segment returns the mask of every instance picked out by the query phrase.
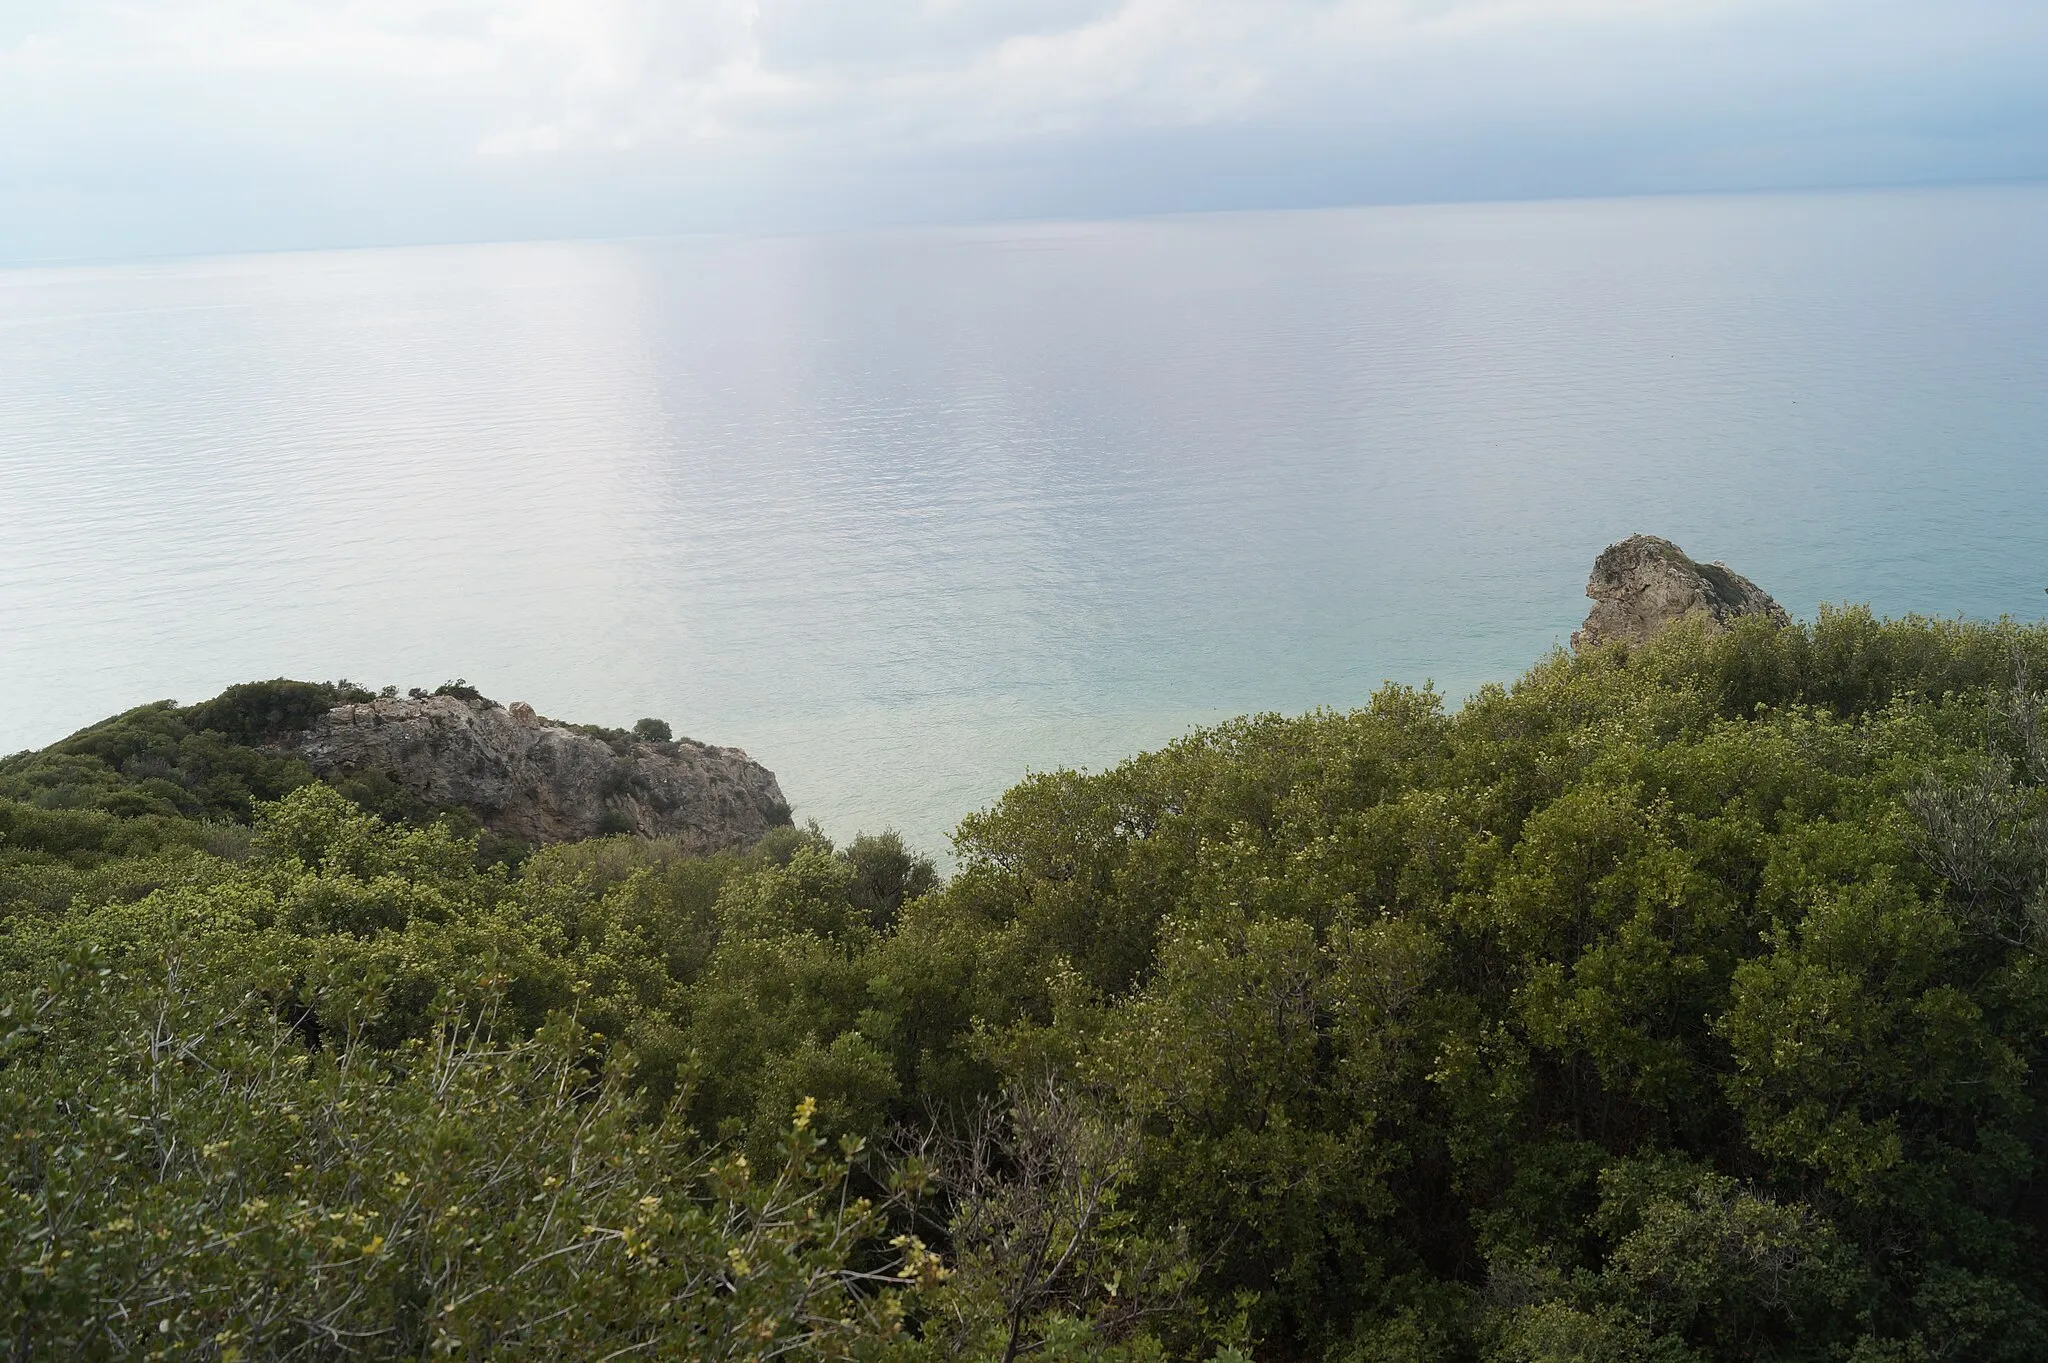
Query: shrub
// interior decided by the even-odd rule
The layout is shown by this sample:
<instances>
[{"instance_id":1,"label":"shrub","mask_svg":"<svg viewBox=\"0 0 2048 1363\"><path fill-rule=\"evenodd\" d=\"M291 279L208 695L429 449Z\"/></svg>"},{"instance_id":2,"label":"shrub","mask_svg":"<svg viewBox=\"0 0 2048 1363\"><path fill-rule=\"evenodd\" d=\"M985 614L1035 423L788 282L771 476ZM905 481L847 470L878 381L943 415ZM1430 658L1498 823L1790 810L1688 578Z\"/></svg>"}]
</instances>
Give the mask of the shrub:
<instances>
[{"instance_id":1,"label":"shrub","mask_svg":"<svg viewBox=\"0 0 2048 1363\"><path fill-rule=\"evenodd\" d=\"M876 1255L884 1223L876 1205L845 1193L845 1157L829 1155L801 1108L768 1167L703 1151L672 1119L644 1120L615 1071L595 1077L583 1065L588 1039L566 1018L523 1040L499 1037L485 1011L443 1010L430 1036L383 1054L352 1040L311 1052L252 998L211 997L179 983L205 971L205 958L171 954L110 969L85 956L49 962L0 1016L0 1137L10 1155L0 1206L0 1327L19 1357L349 1358L592 1358L621 1353L712 1359L875 1357L899 1332L903 1298L930 1269L914 1241Z\"/></svg>"},{"instance_id":2,"label":"shrub","mask_svg":"<svg viewBox=\"0 0 2048 1363\"><path fill-rule=\"evenodd\" d=\"M145 707L0 771L18 793L0 807L0 1114L7 1307L41 1353L119 1354L156 1329L166 1351L299 1357L427 1348L446 1315L458 1352L631 1348L715 1357L735 1319L803 1356L1375 1360L2032 1358L2048 1335L2048 1180L2048 742L2018 664L2042 676L2048 631L1841 613L1807 626L1668 631L1649 646L1557 655L1450 712L1433 692L1388 686L1360 710L1236 719L1104 772L1038 774L962 825L950 882L888 833L835 849L816 828L779 827L748 851L695 859L675 845L618 836L480 868L473 832L387 820L303 781L264 801L222 732L192 733L175 707ZM782 1216L735 1189L740 1152L756 1172L816 1161ZM713 1223L768 1249L759 1316ZM824 1150L890 1132L909 1159L846 1172ZM238 780L254 831L164 813L157 801L219 807ZM845 1222L826 1203L864 1189L878 1200ZM881 1208L891 1178L934 1195Z\"/></svg>"}]
</instances>

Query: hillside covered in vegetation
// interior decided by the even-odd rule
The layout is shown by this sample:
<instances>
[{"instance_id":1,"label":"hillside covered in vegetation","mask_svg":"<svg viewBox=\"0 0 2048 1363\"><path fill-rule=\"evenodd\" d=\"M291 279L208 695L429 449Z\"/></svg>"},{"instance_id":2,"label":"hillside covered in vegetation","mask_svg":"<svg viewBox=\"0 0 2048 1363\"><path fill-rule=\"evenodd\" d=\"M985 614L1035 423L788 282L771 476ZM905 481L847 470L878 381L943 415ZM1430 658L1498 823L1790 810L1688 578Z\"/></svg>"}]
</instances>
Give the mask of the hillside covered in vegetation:
<instances>
[{"instance_id":1,"label":"hillside covered in vegetation","mask_svg":"<svg viewBox=\"0 0 2048 1363\"><path fill-rule=\"evenodd\" d=\"M106 732L0 764L0 1347L16 1358L1224 1359L1348 1363L1779 1360L1897 1363L2048 1358L2048 744L2029 677L2048 677L2048 631L1848 613L1783 626L1763 617L1555 656L1451 713L1433 693L1389 686L1356 712L1239 719L1103 773L1034 776L961 826L950 880L885 834L836 848L815 830L778 828L748 850L704 856L632 836L480 853L476 828L374 788L335 790L261 746L297 693L243 689L220 707L131 713Z\"/></svg>"}]
</instances>

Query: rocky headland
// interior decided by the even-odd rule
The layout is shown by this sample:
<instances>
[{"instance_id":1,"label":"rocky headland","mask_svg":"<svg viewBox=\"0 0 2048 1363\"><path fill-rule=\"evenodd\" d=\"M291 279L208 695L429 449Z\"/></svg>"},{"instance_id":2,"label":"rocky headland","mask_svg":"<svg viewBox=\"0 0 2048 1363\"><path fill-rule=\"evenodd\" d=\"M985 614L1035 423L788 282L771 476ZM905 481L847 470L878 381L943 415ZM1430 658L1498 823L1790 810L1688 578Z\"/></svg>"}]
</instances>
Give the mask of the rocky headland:
<instances>
[{"instance_id":1,"label":"rocky headland","mask_svg":"<svg viewBox=\"0 0 2048 1363\"><path fill-rule=\"evenodd\" d=\"M1699 563L1668 539L1638 534L1608 547L1597 557L1585 594L1595 602L1582 627L1571 636L1572 647L1582 649L1618 641L1640 644L1677 620L1699 619L1710 633L1743 616L1762 615L1780 624L1789 623L1789 616L1768 593L1721 562Z\"/></svg>"},{"instance_id":2,"label":"rocky headland","mask_svg":"<svg viewBox=\"0 0 2048 1363\"><path fill-rule=\"evenodd\" d=\"M742 751L686 739L656 740L545 719L523 702L504 706L480 696L441 693L382 697L334 706L285 743L319 778L335 778L382 771L427 805L464 807L494 833L543 844L618 832L677 839L695 852L750 845L772 827L789 822L789 807L773 774Z\"/></svg>"}]
</instances>

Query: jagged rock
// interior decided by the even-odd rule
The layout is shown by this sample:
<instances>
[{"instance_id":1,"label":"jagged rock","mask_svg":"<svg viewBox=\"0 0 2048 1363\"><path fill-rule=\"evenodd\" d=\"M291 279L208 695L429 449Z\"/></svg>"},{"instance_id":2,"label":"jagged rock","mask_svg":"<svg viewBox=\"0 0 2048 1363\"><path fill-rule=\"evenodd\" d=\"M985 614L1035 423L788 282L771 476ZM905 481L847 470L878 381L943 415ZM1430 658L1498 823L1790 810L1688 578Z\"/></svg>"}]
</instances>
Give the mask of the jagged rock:
<instances>
[{"instance_id":1,"label":"jagged rock","mask_svg":"<svg viewBox=\"0 0 2048 1363\"><path fill-rule=\"evenodd\" d=\"M1786 612L1757 585L1718 562L1699 564L1668 539L1638 534L1608 547L1597 558L1585 593L1595 602L1581 629L1570 636L1573 648L1585 648L1618 640L1640 644L1674 621L1684 618L1702 618L1710 632L1743 615L1762 614L1781 624L1790 623Z\"/></svg>"},{"instance_id":2,"label":"jagged rock","mask_svg":"<svg viewBox=\"0 0 2048 1363\"><path fill-rule=\"evenodd\" d=\"M619 831L678 838L696 852L749 845L775 825L789 823L789 810L773 774L737 749L711 746L686 739L654 743L611 731L590 732L545 719L522 701L507 709L488 700L445 694L383 698L332 708L297 737L292 746L318 777L382 771L429 805L469 808L492 831L537 842L555 842Z\"/></svg>"}]
</instances>

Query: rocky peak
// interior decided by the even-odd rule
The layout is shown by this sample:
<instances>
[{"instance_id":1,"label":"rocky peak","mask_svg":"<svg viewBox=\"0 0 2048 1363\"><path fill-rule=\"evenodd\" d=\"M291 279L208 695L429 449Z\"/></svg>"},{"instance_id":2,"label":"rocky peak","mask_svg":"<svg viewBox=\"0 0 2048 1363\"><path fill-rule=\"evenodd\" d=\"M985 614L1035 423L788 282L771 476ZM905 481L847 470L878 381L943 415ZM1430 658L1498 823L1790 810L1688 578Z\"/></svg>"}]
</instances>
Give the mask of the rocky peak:
<instances>
[{"instance_id":1,"label":"rocky peak","mask_svg":"<svg viewBox=\"0 0 2048 1363\"><path fill-rule=\"evenodd\" d=\"M746 846L790 816L774 775L741 751L683 739L660 741L544 719L523 701L504 707L479 695L443 694L384 697L337 706L316 718L290 745L317 776L326 777L381 770L429 805L469 808L491 831L536 842L554 842L617 832L678 838L696 852Z\"/></svg>"},{"instance_id":2,"label":"rocky peak","mask_svg":"<svg viewBox=\"0 0 2048 1363\"><path fill-rule=\"evenodd\" d=\"M1758 586L1720 562L1698 563L1670 540L1638 534L1608 547L1597 557L1585 594L1595 602L1581 629L1571 636L1573 648L1586 648L1614 641L1641 643L1678 619L1701 618L1709 630L1718 630L1737 617L1761 614L1781 624L1790 623L1786 612Z\"/></svg>"}]
</instances>

